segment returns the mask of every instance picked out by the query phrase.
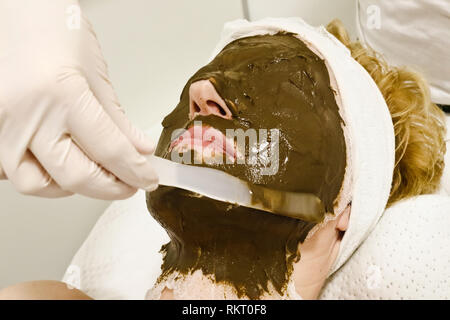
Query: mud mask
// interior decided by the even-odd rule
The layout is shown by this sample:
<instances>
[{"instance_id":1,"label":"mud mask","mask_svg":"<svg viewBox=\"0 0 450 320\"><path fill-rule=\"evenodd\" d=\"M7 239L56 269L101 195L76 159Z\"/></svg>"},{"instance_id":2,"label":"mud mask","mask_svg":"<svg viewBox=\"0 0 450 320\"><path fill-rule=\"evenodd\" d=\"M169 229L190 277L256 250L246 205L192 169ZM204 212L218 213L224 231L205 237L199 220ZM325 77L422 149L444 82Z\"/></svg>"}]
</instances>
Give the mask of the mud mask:
<instances>
[{"instance_id":1,"label":"mud mask","mask_svg":"<svg viewBox=\"0 0 450 320\"><path fill-rule=\"evenodd\" d=\"M162 121L164 129L155 154L170 159L170 148L174 130L191 127L194 121L201 121L204 126L216 128L225 134L226 129L258 129L269 130L276 127L279 131L279 169L274 175L260 175L257 167L241 164L225 164L212 166L255 185L259 185L278 190L312 193L321 199L327 211L332 213L334 204L342 185L346 163L346 148L341 119L325 63L302 42L291 34L280 33L275 35L256 36L239 39L229 44L207 65L199 70L185 85L177 108ZM237 295L256 299L272 288L282 295L292 272L293 262L299 259L298 244L303 241L314 223L274 215L213 200L175 188L161 187L148 195L148 206L152 214L168 232L171 241L163 247L164 257L160 281L174 272L185 274L199 269L215 281L229 284L236 289ZM232 120L214 116L198 116L194 119L189 119L189 86L197 80L209 80L232 112ZM211 166L204 163L196 165Z\"/></svg>"}]
</instances>

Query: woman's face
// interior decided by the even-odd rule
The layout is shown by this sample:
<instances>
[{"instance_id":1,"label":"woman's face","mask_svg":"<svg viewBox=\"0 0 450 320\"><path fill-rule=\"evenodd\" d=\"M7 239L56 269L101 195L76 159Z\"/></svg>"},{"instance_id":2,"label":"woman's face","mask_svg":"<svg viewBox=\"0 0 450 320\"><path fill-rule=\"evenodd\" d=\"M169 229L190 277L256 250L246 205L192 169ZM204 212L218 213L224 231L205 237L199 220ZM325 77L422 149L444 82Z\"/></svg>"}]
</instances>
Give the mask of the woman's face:
<instances>
[{"instance_id":1,"label":"woman's face","mask_svg":"<svg viewBox=\"0 0 450 320\"><path fill-rule=\"evenodd\" d=\"M346 163L346 150L341 118L338 111L334 93L330 86L329 74L323 61L302 42L288 33L239 39L229 44L208 64L195 73L187 83L182 93L179 104L163 121L164 130L158 145L157 154L169 158L171 148L179 142L172 135L174 130L182 128L187 129L192 128L195 121L201 121L203 127L213 127L225 135L227 129L264 130L278 129L278 170L273 174L261 175L262 160L251 166L247 160L244 164L223 164L209 165L205 163L199 165L210 166L257 185L263 185L271 189L310 193L315 194L323 201L328 212L333 212L333 203L341 189ZM237 145L237 153L249 157L249 150ZM183 148L184 152L194 149L199 143L193 143L191 148Z\"/></svg>"},{"instance_id":2,"label":"woman's face","mask_svg":"<svg viewBox=\"0 0 450 320\"><path fill-rule=\"evenodd\" d=\"M235 160L240 157L247 158L252 150L241 146L225 137L227 129L264 130L278 129L279 135L278 141L268 138L269 148L277 149L278 170L269 176L260 174L265 164L259 153L257 162L252 164L248 161L216 164L201 163L196 165L216 168L255 185L261 185L273 189L314 194L322 200L327 211L333 213L333 208L343 182L346 164L346 149L341 119L325 63L301 41L292 35L279 33L275 35L256 36L239 39L229 44L209 63L192 76L184 88L178 105L163 121L164 129L157 147L156 155L170 159L174 152L193 155L200 147L207 147L212 141L198 140L188 134L194 131L194 123L202 131L211 129L222 134L224 143L213 144L215 151ZM175 271L185 274L199 269L205 274L214 276L215 281L226 283L234 287L238 295L256 298L273 289L282 295L293 269L293 265L300 257L298 246L316 224L216 201L177 188L161 187L148 195L148 205L151 213L168 232L171 241L163 247L164 257L161 279ZM181 135L173 133L180 129L189 129Z\"/></svg>"}]
</instances>

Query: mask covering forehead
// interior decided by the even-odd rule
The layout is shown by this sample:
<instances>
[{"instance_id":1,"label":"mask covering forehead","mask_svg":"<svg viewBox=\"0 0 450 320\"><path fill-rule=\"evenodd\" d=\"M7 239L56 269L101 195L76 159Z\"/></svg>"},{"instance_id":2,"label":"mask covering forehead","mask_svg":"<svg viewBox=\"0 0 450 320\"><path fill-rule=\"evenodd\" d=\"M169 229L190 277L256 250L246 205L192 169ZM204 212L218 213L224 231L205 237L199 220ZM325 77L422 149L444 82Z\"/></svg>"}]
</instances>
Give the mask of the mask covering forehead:
<instances>
[{"instance_id":1,"label":"mask covering forehead","mask_svg":"<svg viewBox=\"0 0 450 320\"><path fill-rule=\"evenodd\" d=\"M225 129L279 129L279 170L273 175L261 176L258 167L239 164L225 164L211 166L247 181L252 185L262 185L271 189L311 193L319 197L324 204L327 211L333 213L335 201L341 189L346 167L346 148L341 119L325 63L300 40L290 34L280 33L273 35L253 36L236 40L227 45L209 64L199 70L188 82L183 90L179 105L163 121L164 129L157 147L156 155L169 159L173 130L190 127L194 122L189 117L189 86L197 80L210 80L233 114L232 120L211 116L199 116L194 119L219 130L225 134ZM161 187L148 195L147 200L150 212L168 232L171 241L163 247L164 257L160 282L173 273L187 274L200 269L204 275L210 275L214 281L231 285L240 297L244 296L255 299L272 289L283 295L292 271L292 264L300 258L297 248L315 224L216 201L177 188Z\"/></svg>"}]
</instances>

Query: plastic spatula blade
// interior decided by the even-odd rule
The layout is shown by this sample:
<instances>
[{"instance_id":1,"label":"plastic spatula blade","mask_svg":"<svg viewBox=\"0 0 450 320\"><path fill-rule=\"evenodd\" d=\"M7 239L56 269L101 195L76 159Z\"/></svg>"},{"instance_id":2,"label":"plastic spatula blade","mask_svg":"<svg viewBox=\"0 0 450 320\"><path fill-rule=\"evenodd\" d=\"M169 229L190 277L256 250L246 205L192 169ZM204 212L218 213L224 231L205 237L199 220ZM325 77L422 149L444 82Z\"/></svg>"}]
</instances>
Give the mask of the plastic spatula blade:
<instances>
[{"instance_id":1,"label":"plastic spatula blade","mask_svg":"<svg viewBox=\"0 0 450 320\"><path fill-rule=\"evenodd\" d=\"M286 216L312 222L320 222L324 214L324 207L322 201L315 195L308 193L300 193L279 191L257 186L258 194L264 195L264 201L258 201L258 197L254 197L254 192L249 187L248 183L224 172L215 169L182 164L155 156L149 156L149 160L159 176L159 184L162 185L175 187L191 191L210 198L220 201L269 212L274 214Z\"/></svg>"}]
</instances>

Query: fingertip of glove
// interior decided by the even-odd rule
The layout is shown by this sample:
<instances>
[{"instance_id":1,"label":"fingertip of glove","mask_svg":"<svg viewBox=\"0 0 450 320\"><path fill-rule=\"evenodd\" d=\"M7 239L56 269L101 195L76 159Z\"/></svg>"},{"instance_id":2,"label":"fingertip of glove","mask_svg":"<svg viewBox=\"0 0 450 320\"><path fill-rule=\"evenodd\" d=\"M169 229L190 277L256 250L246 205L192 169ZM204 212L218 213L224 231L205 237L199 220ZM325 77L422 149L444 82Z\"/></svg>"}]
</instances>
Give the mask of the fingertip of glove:
<instances>
[{"instance_id":1,"label":"fingertip of glove","mask_svg":"<svg viewBox=\"0 0 450 320\"><path fill-rule=\"evenodd\" d=\"M145 191L149 192L153 191L157 189L159 185L159 179L157 178L155 179L154 179L152 183L148 184L147 186L143 188Z\"/></svg>"}]
</instances>

